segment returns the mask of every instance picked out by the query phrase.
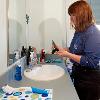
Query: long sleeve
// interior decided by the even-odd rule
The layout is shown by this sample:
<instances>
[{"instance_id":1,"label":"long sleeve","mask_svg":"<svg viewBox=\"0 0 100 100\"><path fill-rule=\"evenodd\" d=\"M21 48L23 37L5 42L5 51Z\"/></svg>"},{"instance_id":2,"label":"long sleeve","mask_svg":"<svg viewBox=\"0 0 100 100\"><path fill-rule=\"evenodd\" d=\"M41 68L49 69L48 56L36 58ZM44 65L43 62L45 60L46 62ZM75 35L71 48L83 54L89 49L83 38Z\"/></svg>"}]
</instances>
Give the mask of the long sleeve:
<instances>
[{"instance_id":1,"label":"long sleeve","mask_svg":"<svg viewBox=\"0 0 100 100\"><path fill-rule=\"evenodd\" d=\"M77 33L75 34L71 43L70 48L71 53L78 55L82 56L81 57L80 62L79 64L84 67L84 66L90 68L96 68L100 66L99 63L100 65L99 61L100 63L100 31L95 27L97 26L93 25L89 27L87 31L81 33ZM75 61L71 60L73 63L77 63Z\"/></svg>"},{"instance_id":2,"label":"long sleeve","mask_svg":"<svg viewBox=\"0 0 100 100\"><path fill-rule=\"evenodd\" d=\"M82 55L80 62L80 64L85 66L94 68L98 67L100 59L100 31L98 31L94 26L93 29L90 29L92 30L88 32L87 37L85 43L84 51L84 55ZM89 33L90 32L92 33Z\"/></svg>"}]
</instances>

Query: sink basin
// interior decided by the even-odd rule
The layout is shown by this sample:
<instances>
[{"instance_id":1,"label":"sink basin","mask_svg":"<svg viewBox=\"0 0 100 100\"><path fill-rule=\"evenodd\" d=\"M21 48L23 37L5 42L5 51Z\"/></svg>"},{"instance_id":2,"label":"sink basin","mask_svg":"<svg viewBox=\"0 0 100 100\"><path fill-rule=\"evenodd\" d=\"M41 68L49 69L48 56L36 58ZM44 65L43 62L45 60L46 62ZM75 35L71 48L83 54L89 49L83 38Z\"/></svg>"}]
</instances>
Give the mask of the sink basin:
<instances>
[{"instance_id":1,"label":"sink basin","mask_svg":"<svg viewBox=\"0 0 100 100\"><path fill-rule=\"evenodd\" d=\"M47 65L42 65L41 67L37 66L33 67L32 71L31 69L26 69L24 72L25 77L26 77L32 80L43 81L47 81L57 79L64 75L65 72L64 69L57 65L51 65L45 64Z\"/></svg>"}]
</instances>

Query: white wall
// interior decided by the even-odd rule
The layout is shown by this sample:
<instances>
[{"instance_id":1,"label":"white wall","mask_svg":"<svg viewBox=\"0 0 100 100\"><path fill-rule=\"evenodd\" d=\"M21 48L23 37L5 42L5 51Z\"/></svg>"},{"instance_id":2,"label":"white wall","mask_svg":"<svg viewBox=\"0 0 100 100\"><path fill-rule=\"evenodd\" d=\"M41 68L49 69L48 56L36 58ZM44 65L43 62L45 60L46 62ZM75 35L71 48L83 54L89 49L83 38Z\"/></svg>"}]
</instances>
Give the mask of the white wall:
<instances>
[{"instance_id":1,"label":"white wall","mask_svg":"<svg viewBox=\"0 0 100 100\"><path fill-rule=\"evenodd\" d=\"M0 0L0 75L4 73L7 69L7 10L6 6L7 0Z\"/></svg>"}]
</instances>

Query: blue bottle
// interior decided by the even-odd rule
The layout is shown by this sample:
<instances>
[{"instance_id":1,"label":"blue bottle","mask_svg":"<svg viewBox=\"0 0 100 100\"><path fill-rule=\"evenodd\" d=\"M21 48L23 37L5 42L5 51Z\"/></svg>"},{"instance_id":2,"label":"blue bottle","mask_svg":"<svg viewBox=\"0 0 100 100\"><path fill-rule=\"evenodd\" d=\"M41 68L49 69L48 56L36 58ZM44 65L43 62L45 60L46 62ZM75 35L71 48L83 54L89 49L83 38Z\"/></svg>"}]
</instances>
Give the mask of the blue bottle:
<instances>
[{"instance_id":1,"label":"blue bottle","mask_svg":"<svg viewBox=\"0 0 100 100\"><path fill-rule=\"evenodd\" d=\"M16 68L15 79L15 80L19 81L22 80L21 70L21 66L18 66L17 64Z\"/></svg>"}]
</instances>

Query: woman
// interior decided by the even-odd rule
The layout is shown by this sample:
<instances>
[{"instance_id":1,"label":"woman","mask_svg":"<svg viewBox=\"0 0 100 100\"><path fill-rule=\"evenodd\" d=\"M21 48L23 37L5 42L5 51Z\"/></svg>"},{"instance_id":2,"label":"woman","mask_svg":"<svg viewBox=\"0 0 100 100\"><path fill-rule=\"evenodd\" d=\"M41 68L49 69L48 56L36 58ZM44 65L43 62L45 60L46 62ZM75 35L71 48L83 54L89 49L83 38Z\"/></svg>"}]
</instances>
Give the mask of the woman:
<instances>
[{"instance_id":1,"label":"woman","mask_svg":"<svg viewBox=\"0 0 100 100\"><path fill-rule=\"evenodd\" d=\"M68 57L72 62L73 63L72 72L72 76L74 79L74 85L79 96L80 100L99 100L100 98L100 32L96 27L94 23L93 14L92 16L92 11L89 5L86 1L76 1L68 8L68 12L70 16L70 20L72 25L75 30L75 33L70 46L69 50L62 49L58 47L59 51L58 50L57 54L64 57Z\"/></svg>"}]
</instances>

